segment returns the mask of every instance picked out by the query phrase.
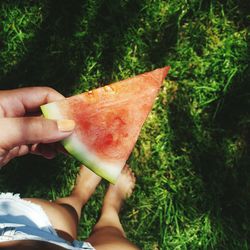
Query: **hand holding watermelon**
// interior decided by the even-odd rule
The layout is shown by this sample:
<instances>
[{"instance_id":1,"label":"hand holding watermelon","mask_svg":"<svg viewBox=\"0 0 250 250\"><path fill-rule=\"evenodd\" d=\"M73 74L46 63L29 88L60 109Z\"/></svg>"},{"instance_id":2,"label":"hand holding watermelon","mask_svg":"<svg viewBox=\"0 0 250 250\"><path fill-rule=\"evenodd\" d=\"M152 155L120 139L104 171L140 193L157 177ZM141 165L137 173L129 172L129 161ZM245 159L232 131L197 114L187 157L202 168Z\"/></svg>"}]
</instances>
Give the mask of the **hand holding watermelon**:
<instances>
[{"instance_id":1,"label":"hand holding watermelon","mask_svg":"<svg viewBox=\"0 0 250 250\"><path fill-rule=\"evenodd\" d=\"M113 183L115 183L133 148L139 135L141 128L151 109L155 98L165 77L168 73L169 67L165 67L146 73L115 83L111 84L95 90L65 99L62 95L50 88L44 87L36 87L5 91L0 91L0 168L13 158L30 153L42 155L47 158L53 158L57 152L58 146L54 143L63 139L63 144L66 150L89 168L102 177ZM46 118L30 115L38 112L40 106Z\"/></svg>"},{"instance_id":2,"label":"hand holding watermelon","mask_svg":"<svg viewBox=\"0 0 250 250\"><path fill-rule=\"evenodd\" d=\"M0 167L4 166L8 161L15 157L31 153L42 155L47 158L51 158L56 155L57 147L55 143L65 138L71 134L75 126L74 122L65 120L61 121L55 121L46 119L40 116L32 116L30 115L40 111L40 106L49 102L57 101L65 98L53 89L45 87L33 87L31 88L23 88L15 90L0 91Z\"/></svg>"}]
</instances>

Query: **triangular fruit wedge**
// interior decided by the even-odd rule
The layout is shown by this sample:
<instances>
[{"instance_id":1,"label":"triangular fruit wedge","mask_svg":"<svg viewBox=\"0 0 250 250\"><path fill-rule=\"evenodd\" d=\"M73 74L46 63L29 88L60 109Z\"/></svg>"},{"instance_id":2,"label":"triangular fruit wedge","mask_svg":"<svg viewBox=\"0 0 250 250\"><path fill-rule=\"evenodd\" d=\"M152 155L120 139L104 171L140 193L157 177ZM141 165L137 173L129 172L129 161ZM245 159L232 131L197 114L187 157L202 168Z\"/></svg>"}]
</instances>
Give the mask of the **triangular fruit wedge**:
<instances>
[{"instance_id":1,"label":"triangular fruit wedge","mask_svg":"<svg viewBox=\"0 0 250 250\"><path fill-rule=\"evenodd\" d=\"M72 135L62 142L66 150L95 173L112 183L115 183L133 148L136 142L143 124L152 108L155 99L162 83L168 72L169 67L165 67L118 82L81 94L67 98L63 100L51 103L41 106L41 109L45 117L49 119L71 119L75 121L76 127Z\"/></svg>"}]
</instances>

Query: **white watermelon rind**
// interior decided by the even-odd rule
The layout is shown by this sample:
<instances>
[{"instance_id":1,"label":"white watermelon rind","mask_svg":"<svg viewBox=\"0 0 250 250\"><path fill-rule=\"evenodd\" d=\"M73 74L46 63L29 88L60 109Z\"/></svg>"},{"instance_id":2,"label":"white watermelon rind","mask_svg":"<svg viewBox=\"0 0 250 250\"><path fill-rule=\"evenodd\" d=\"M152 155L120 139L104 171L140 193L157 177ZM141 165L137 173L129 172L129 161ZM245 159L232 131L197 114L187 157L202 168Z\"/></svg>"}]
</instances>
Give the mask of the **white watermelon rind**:
<instances>
[{"instance_id":1,"label":"white watermelon rind","mask_svg":"<svg viewBox=\"0 0 250 250\"><path fill-rule=\"evenodd\" d=\"M72 135L62 141L63 145L68 152L86 166L98 175L109 181L111 183L115 184L116 181L125 163L124 164L120 162L115 163L105 162L105 160L101 159L92 153L86 147L86 145L79 140L74 132ZM46 119L51 119L55 120L66 119L61 114L58 107L55 103L52 103L41 106L42 112Z\"/></svg>"}]
</instances>

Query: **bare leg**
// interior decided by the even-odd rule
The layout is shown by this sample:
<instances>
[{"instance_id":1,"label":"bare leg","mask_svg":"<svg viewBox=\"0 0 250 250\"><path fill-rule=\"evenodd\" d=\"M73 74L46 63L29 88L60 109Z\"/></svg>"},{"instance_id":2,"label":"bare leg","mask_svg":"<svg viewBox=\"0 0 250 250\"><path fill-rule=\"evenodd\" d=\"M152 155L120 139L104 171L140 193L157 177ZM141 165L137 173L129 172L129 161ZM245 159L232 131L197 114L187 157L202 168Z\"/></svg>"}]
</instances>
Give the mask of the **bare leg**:
<instances>
[{"instance_id":1,"label":"bare leg","mask_svg":"<svg viewBox=\"0 0 250 250\"><path fill-rule=\"evenodd\" d=\"M135 185L135 178L134 174L126 164L116 184L114 185L110 185L104 198L104 200L101 215L99 220L95 226L90 237L86 240L89 242L98 250L108 250L112 249L127 250L131 249L132 250L139 249L126 238L125 233L119 219L119 214L123 201L132 194L133 189Z\"/></svg>"},{"instance_id":2,"label":"bare leg","mask_svg":"<svg viewBox=\"0 0 250 250\"><path fill-rule=\"evenodd\" d=\"M45 200L33 198L25 199L31 201L41 206L49 218L51 222L53 227L57 230L58 234L65 239L71 241L77 238L77 229L79 220L81 215L81 211L83 207L91 196L95 190L101 179L101 178L87 168L82 165L79 174L76 181L76 184L70 196L56 200L57 201L51 202Z\"/></svg>"}]
</instances>

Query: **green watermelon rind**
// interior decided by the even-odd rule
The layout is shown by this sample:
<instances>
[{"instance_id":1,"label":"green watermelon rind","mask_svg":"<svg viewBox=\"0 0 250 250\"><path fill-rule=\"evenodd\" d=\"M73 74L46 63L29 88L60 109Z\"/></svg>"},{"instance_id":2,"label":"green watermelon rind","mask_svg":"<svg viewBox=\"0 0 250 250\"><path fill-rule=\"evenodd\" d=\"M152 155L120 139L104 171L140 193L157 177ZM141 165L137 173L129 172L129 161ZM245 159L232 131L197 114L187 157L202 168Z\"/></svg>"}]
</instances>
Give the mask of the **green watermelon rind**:
<instances>
[{"instance_id":1,"label":"green watermelon rind","mask_svg":"<svg viewBox=\"0 0 250 250\"><path fill-rule=\"evenodd\" d=\"M118 163L113 166L112 165L107 163L107 168L101 166L101 165L105 165L103 161L101 164L102 160L92 156L90 152L84 148L84 144L80 145L80 141L73 135L61 141L64 147L67 151L68 152L86 166L98 175L109 181L111 183L115 184L116 181L122 169L123 163L120 167L118 166L122 163L118 164ZM42 112L45 118L50 119L58 120L59 119L65 119L65 118L61 116L56 105L57 104L51 103L41 106L41 108ZM113 171L110 170L113 169Z\"/></svg>"},{"instance_id":2,"label":"green watermelon rind","mask_svg":"<svg viewBox=\"0 0 250 250\"><path fill-rule=\"evenodd\" d=\"M77 159L82 163L85 165L98 175L102 177L110 182L114 184L116 181L120 172L116 171L118 170L118 166L114 166L116 174L115 175L110 173L110 171L108 172L101 168L100 165L101 164L96 164L93 162L99 161L101 160L92 159L91 161L91 157L88 151L86 151L83 149L83 145L78 147L76 142L74 142L74 139L69 138L63 140L62 143L66 150ZM90 157L85 157L85 155L87 155ZM78 149L81 148L81 150ZM111 168L111 166L108 167Z\"/></svg>"}]
</instances>

